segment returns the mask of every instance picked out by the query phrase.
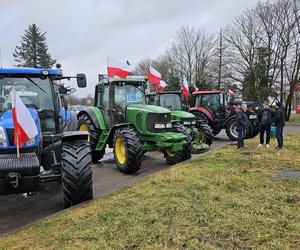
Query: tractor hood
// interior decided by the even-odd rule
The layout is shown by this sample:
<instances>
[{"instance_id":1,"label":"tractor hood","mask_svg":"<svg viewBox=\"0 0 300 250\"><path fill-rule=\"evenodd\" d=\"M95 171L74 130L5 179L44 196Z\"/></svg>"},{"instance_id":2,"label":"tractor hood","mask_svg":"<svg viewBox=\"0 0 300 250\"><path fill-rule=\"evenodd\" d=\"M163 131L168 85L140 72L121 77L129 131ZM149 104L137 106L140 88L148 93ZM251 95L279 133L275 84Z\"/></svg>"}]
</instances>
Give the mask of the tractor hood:
<instances>
[{"instance_id":1,"label":"tractor hood","mask_svg":"<svg viewBox=\"0 0 300 250\"><path fill-rule=\"evenodd\" d=\"M184 111L171 111L172 120L183 120L187 119L192 120L190 119L195 119L195 116L192 114L188 112Z\"/></svg>"},{"instance_id":2,"label":"tractor hood","mask_svg":"<svg viewBox=\"0 0 300 250\"><path fill-rule=\"evenodd\" d=\"M152 105L136 104L131 104L127 106L127 112L132 110L133 111L139 111L149 113L170 113L170 110L167 109L162 107Z\"/></svg>"},{"instance_id":3,"label":"tractor hood","mask_svg":"<svg viewBox=\"0 0 300 250\"><path fill-rule=\"evenodd\" d=\"M8 131L13 129L14 127L12 116L12 111L10 110L5 112L4 112L2 116L0 118L0 126L2 127L5 134L7 141L7 143L8 145L4 147L8 149L15 148L15 146L13 146L13 138L12 134L9 134ZM30 108L28 109L38 129L39 132L40 130L40 120L37 111L34 109ZM40 141L40 131L39 134L36 138L35 142L33 144L29 145L25 144L24 147L35 147L39 145ZM0 147L3 148L4 146Z\"/></svg>"}]
</instances>

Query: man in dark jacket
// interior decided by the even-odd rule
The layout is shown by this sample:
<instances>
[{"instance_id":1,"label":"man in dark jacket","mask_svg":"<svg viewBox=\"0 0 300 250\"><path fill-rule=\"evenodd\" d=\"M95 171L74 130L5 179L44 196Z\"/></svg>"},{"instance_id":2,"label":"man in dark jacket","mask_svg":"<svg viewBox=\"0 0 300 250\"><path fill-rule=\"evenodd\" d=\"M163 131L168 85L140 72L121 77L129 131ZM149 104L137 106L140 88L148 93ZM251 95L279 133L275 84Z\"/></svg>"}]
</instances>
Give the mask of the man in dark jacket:
<instances>
[{"instance_id":1,"label":"man in dark jacket","mask_svg":"<svg viewBox=\"0 0 300 250\"><path fill-rule=\"evenodd\" d=\"M282 149L283 147L283 129L285 125L285 113L284 108L280 102L277 102L276 105L277 107L275 113L274 122L276 129L276 136L277 142L278 144L276 148L278 149Z\"/></svg>"},{"instance_id":2,"label":"man in dark jacket","mask_svg":"<svg viewBox=\"0 0 300 250\"><path fill-rule=\"evenodd\" d=\"M241 109L237 111L236 118L236 129L238 133L238 142L237 147L240 148L244 148L244 140L246 135L246 131L249 122L248 117L246 113L247 107L247 105L243 103L241 106Z\"/></svg>"},{"instance_id":3,"label":"man in dark jacket","mask_svg":"<svg viewBox=\"0 0 300 250\"><path fill-rule=\"evenodd\" d=\"M264 104L264 108L259 112L258 118L260 126L260 142L259 147L262 147L264 144L264 135L266 132L266 147L269 148L270 146L270 139L271 127L273 122L274 114L272 110L270 108L268 104Z\"/></svg>"}]
</instances>

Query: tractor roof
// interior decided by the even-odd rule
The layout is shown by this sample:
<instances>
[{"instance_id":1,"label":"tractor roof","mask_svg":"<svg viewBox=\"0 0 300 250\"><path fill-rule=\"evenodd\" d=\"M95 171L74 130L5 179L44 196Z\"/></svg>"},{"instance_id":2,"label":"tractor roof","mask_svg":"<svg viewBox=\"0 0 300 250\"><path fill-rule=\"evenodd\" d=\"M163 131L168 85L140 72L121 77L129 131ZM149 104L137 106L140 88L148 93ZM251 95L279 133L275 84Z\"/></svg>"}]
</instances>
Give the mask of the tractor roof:
<instances>
[{"instance_id":1,"label":"tractor roof","mask_svg":"<svg viewBox=\"0 0 300 250\"><path fill-rule=\"evenodd\" d=\"M58 76L62 76L62 75L61 71L54 69L45 69L27 68L0 68L0 74L5 74L22 75L49 75ZM48 71L48 74L45 74L45 71Z\"/></svg>"},{"instance_id":2,"label":"tractor roof","mask_svg":"<svg viewBox=\"0 0 300 250\"><path fill-rule=\"evenodd\" d=\"M179 91L164 91L159 93L160 95L167 94L182 94L182 92L178 90ZM154 92L151 92L146 95L155 95L158 93Z\"/></svg>"},{"instance_id":3,"label":"tractor roof","mask_svg":"<svg viewBox=\"0 0 300 250\"><path fill-rule=\"evenodd\" d=\"M113 78L103 78L103 79L99 81L101 82L107 84L110 82L111 83L123 82L132 83L145 83L146 81L144 76L128 76L128 78L124 79L115 77Z\"/></svg>"},{"instance_id":4,"label":"tractor roof","mask_svg":"<svg viewBox=\"0 0 300 250\"><path fill-rule=\"evenodd\" d=\"M213 94L218 94L224 92L220 90L208 90L206 91L197 91L193 92L193 95L198 95Z\"/></svg>"}]
</instances>

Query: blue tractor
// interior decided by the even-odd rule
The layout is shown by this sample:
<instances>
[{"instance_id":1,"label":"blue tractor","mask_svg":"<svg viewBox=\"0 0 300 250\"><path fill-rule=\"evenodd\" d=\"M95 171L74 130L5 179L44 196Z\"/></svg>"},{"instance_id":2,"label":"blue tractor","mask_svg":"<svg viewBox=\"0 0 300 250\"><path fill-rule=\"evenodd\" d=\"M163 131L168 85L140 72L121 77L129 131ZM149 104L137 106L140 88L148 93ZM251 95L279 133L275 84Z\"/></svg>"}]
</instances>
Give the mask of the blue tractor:
<instances>
[{"instance_id":1,"label":"blue tractor","mask_svg":"<svg viewBox=\"0 0 300 250\"><path fill-rule=\"evenodd\" d=\"M0 195L35 192L39 190L41 184L46 182L58 180L62 182L63 189L63 199L65 207L69 207L73 205L92 198L93 193L92 165L89 138L89 134L86 132L77 131L77 114L68 110L65 101L68 94L76 90L65 87L62 81L76 78L78 87L86 87L86 78L84 74L79 74L75 77L65 77L60 70L52 69L6 68L0 68ZM30 139L20 150L20 155L17 157L14 141L14 128L12 116L12 105L10 95L12 88L15 88L17 94L28 109L38 129L38 135L34 138Z\"/></svg>"}]
</instances>

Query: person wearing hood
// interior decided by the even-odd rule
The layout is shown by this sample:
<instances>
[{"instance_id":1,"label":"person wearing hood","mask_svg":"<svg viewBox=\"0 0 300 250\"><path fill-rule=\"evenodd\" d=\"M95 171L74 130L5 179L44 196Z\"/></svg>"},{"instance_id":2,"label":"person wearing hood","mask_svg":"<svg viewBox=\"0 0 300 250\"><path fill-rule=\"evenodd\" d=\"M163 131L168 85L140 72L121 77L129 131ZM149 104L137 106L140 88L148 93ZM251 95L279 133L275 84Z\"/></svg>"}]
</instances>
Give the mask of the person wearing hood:
<instances>
[{"instance_id":1,"label":"person wearing hood","mask_svg":"<svg viewBox=\"0 0 300 250\"><path fill-rule=\"evenodd\" d=\"M279 102L276 103L276 108L274 120L274 124L276 128L276 136L277 142L278 144L276 148L278 149L282 149L283 147L283 129L285 125L285 113L283 105Z\"/></svg>"}]
</instances>

